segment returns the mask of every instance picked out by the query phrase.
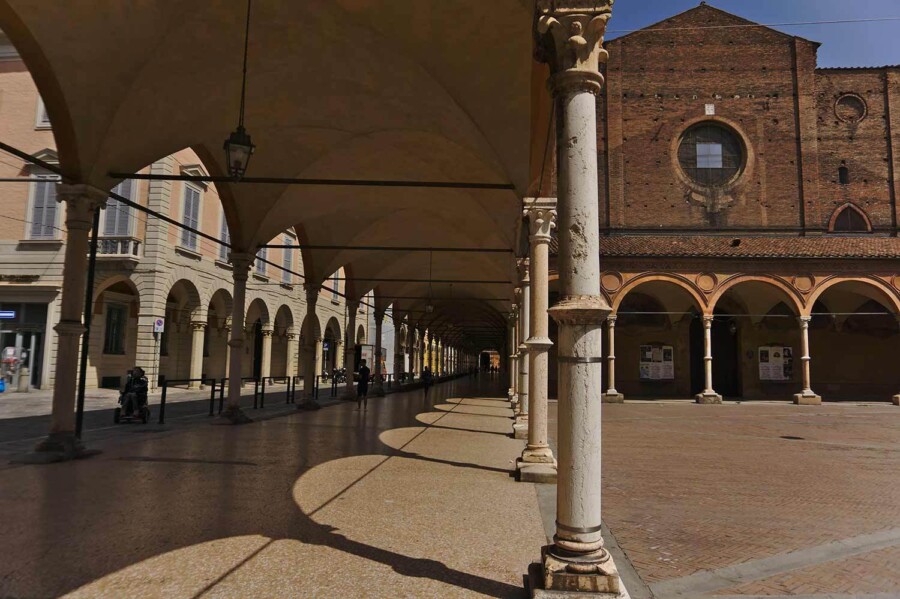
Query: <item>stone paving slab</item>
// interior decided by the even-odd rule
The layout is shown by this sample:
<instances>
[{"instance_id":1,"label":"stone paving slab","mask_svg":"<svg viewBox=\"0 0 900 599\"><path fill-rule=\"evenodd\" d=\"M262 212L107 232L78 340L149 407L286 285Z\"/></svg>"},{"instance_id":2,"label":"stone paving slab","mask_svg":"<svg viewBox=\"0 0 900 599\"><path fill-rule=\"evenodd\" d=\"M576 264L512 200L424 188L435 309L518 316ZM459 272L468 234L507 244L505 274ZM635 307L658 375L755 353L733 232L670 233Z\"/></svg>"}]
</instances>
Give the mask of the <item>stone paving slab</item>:
<instances>
[{"instance_id":1,"label":"stone paving slab","mask_svg":"<svg viewBox=\"0 0 900 599\"><path fill-rule=\"evenodd\" d=\"M828 404L812 407L765 403L750 403L703 406L685 403L604 405L604 520L644 583L656 588L694 574L723 569L898 528L900 522L900 410L886 404ZM900 594L894 547L814 564L801 564L793 571L714 591L730 596L739 594L784 596L818 594L852 595L881 592ZM697 587L682 597L707 596Z\"/></svg>"},{"instance_id":2,"label":"stone paving slab","mask_svg":"<svg viewBox=\"0 0 900 599\"><path fill-rule=\"evenodd\" d=\"M495 408L495 416L458 416L433 404L467 407L470 382L435 385L426 400L421 391L369 399L369 410L360 412L349 402L312 412L297 413L240 427L199 427L160 438L144 438L99 445L105 451L98 457L73 463L14 467L0 471L0 506L6 522L0 541L0 596L143 597L523 597L522 575L545 541L534 486L514 482L507 470L522 449L522 443L489 430L503 420L504 408Z\"/></svg>"}]
</instances>

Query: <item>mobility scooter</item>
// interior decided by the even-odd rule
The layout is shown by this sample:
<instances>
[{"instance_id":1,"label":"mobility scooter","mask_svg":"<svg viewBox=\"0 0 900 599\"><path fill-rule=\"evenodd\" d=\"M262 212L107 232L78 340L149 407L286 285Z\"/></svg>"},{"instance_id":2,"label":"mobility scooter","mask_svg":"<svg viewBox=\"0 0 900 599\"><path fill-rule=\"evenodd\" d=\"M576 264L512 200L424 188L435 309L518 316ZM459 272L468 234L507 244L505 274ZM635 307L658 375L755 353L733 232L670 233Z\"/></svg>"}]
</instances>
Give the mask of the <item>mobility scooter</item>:
<instances>
[{"instance_id":1,"label":"mobility scooter","mask_svg":"<svg viewBox=\"0 0 900 599\"><path fill-rule=\"evenodd\" d=\"M142 368L137 367L133 370L129 371L124 389L120 392L119 405L114 411L114 424L125 422L139 422L146 424L150 418L150 410L148 404L148 381Z\"/></svg>"}]
</instances>

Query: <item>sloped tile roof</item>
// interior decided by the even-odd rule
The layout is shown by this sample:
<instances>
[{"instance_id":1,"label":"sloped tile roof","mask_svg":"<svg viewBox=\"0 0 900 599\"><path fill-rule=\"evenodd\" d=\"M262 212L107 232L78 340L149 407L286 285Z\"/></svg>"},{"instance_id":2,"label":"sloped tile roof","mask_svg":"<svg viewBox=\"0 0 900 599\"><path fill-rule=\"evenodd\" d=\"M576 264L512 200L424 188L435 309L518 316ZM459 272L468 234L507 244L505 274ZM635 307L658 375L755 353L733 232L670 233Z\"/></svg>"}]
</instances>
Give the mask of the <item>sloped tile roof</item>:
<instances>
[{"instance_id":1,"label":"sloped tile roof","mask_svg":"<svg viewBox=\"0 0 900 599\"><path fill-rule=\"evenodd\" d=\"M900 259L900 238L890 237L858 236L777 237L747 236L732 237L726 236L685 235L680 236L630 235L600 236L600 256L619 257L697 257L720 258L838 258L872 259ZM559 250L555 237L550 250L555 254Z\"/></svg>"}]
</instances>

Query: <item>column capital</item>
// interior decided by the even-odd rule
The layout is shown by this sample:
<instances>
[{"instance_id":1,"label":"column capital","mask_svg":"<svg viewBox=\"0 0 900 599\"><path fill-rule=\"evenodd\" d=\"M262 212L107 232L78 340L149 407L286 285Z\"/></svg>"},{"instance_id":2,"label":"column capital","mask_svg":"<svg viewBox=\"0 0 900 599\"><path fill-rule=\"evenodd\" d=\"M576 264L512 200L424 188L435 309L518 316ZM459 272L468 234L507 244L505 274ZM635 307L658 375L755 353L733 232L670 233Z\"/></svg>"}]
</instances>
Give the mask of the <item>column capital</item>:
<instances>
[{"instance_id":1,"label":"column capital","mask_svg":"<svg viewBox=\"0 0 900 599\"><path fill-rule=\"evenodd\" d=\"M229 262L232 266L232 272L234 280L246 280L248 276L250 267L253 262L256 258L255 254L252 254L247 252L231 251L228 255Z\"/></svg>"},{"instance_id":2,"label":"column capital","mask_svg":"<svg viewBox=\"0 0 900 599\"><path fill-rule=\"evenodd\" d=\"M523 215L529 219L529 239L532 244L543 243L550 244L552 231L556 226L556 218L557 214L556 209L557 202L555 198L525 198L523 202Z\"/></svg>"},{"instance_id":3,"label":"column capital","mask_svg":"<svg viewBox=\"0 0 900 599\"><path fill-rule=\"evenodd\" d=\"M309 283L304 283L303 285L306 297L307 305L315 305L317 302L321 288L320 286Z\"/></svg>"},{"instance_id":4,"label":"column capital","mask_svg":"<svg viewBox=\"0 0 900 599\"><path fill-rule=\"evenodd\" d=\"M611 16L613 0L536 0L536 59L549 65L551 70L550 89L554 96L571 91L586 91L599 96L602 89L603 77L599 74L600 64L608 60L608 53L602 46L608 22Z\"/></svg>"},{"instance_id":5,"label":"column capital","mask_svg":"<svg viewBox=\"0 0 900 599\"><path fill-rule=\"evenodd\" d=\"M801 328L808 328L809 324L811 321L812 317L810 316L805 315L799 317L798 320L800 324Z\"/></svg>"},{"instance_id":6,"label":"column capital","mask_svg":"<svg viewBox=\"0 0 900 599\"><path fill-rule=\"evenodd\" d=\"M706 328L711 328L712 324L714 320L714 315L703 315L702 317L705 329Z\"/></svg>"},{"instance_id":7,"label":"column capital","mask_svg":"<svg viewBox=\"0 0 900 599\"><path fill-rule=\"evenodd\" d=\"M617 319L617 314L613 313L607 316L607 321L609 326L611 327L615 327Z\"/></svg>"},{"instance_id":8,"label":"column capital","mask_svg":"<svg viewBox=\"0 0 900 599\"><path fill-rule=\"evenodd\" d=\"M66 202L66 223L67 229L78 229L89 231L92 226L93 216L96 209L105 207L108 197L108 193L88 185L82 184L71 184L57 183L57 202Z\"/></svg>"},{"instance_id":9,"label":"column capital","mask_svg":"<svg viewBox=\"0 0 900 599\"><path fill-rule=\"evenodd\" d=\"M192 320L190 323L190 327L195 331L199 330L203 330L207 328L207 321Z\"/></svg>"},{"instance_id":10,"label":"column capital","mask_svg":"<svg viewBox=\"0 0 900 599\"><path fill-rule=\"evenodd\" d=\"M521 258L517 258L517 271L522 287L526 287L530 285L529 270L530 261L528 257L523 257ZM517 289L520 294L523 289Z\"/></svg>"}]
</instances>

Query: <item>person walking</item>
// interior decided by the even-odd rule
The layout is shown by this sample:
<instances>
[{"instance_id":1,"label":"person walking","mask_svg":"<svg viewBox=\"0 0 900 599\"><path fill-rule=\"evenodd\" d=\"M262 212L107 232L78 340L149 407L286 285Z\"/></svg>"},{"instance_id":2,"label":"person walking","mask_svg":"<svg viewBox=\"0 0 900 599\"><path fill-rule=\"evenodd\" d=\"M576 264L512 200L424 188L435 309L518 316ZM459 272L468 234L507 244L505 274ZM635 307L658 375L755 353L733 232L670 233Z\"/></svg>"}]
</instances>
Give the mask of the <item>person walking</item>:
<instances>
[{"instance_id":1,"label":"person walking","mask_svg":"<svg viewBox=\"0 0 900 599\"><path fill-rule=\"evenodd\" d=\"M360 360L359 377L357 389L357 409L358 411L361 407L367 411L367 401L368 387L370 376L370 369L367 367L366 360Z\"/></svg>"},{"instance_id":2,"label":"person walking","mask_svg":"<svg viewBox=\"0 0 900 599\"><path fill-rule=\"evenodd\" d=\"M427 397L429 389L432 383L433 377L430 368L426 365L422 372L421 379L423 383L424 387L424 391L425 397Z\"/></svg>"}]
</instances>

